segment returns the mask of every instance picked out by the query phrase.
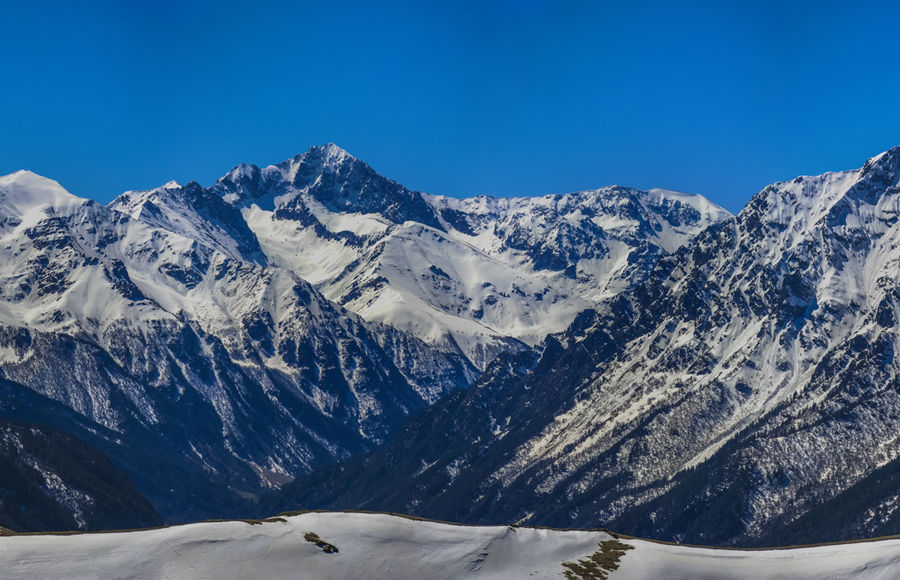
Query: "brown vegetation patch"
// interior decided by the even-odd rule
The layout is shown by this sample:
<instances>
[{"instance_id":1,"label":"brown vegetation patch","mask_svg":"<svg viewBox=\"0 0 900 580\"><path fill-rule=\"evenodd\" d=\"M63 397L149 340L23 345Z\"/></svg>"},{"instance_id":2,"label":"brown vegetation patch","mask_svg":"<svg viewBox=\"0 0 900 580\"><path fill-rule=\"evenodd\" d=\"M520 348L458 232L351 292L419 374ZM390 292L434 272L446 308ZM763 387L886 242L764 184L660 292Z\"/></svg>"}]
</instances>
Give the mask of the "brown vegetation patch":
<instances>
[{"instance_id":1,"label":"brown vegetation patch","mask_svg":"<svg viewBox=\"0 0 900 580\"><path fill-rule=\"evenodd\" d=\"M305 540L316 545L318 547L324 552L329 554L338 553L339 551L337 547L330 543L321 539L315 532L307 532L304 536Z\"/></svg>"},{"instance_id":2,"label":"brown vegetation patch","mask_svg":"<svg viewBox=\"0 0 900 580\"><path fill-rule=\"evenodd\" d=\"M563 562L562 566L567 569L563 575L568 580L606 580L609 573L617 569L619 561L626 551L634 547L614 539L600 542L598 551L588 557L575 562Z\"/></svg>"}]
</instances>

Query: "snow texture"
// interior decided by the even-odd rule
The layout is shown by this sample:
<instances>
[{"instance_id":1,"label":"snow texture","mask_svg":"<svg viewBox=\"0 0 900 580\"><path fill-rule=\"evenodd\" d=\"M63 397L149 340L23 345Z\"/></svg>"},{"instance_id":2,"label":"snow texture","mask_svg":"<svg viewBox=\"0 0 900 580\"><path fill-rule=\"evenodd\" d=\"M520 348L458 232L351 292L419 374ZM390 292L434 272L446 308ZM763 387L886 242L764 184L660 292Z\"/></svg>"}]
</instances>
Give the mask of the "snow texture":
<instances>
[{"instance_id":1,"label":"snow texture","mask_svg":"<svg viewBox=\"0 0 900 580\"><path fill-rule=\"evenodd\" d=\"M100 580L119 578L215 579L220 580L253 578L378 579L390 578L479 579L562 578L564 563L586 558L612 537L603 531L567 531L504 526L463 526L378 514L340 513L306 513L253 524L239 521L202 523L145 531L64 536L45 535L0 537L0 565L6 579L61 578L92 578ZM608 578L637 580L665 578L675 580L720 579L891 579L900 574L900 539L783 550L746 551L697 548L659 544L643 540L621 539L630 546ZM330 554L305 537L311 533L338 549Z\"/></svg>"}]
</instances>

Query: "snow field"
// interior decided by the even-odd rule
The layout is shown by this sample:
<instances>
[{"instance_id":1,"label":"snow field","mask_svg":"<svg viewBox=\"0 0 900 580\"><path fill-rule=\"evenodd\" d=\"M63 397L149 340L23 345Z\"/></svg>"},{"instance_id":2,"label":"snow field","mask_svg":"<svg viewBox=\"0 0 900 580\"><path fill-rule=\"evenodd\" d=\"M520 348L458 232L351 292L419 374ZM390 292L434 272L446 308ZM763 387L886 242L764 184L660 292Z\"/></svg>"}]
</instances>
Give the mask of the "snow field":
<instances>
[{"instance_id":1,"label":"snow field","mask_svg":"<svg viewBox=\"0 0 900 580\"><path fill-rule=\"evenodd\" d=\"M479 579L563 578L563 563L588 558L610 535L601 531L556 530L503 526L467 526L419 520L387 514L329 512L271 518L260 523L237 521L200 523L143 531L74 535L25 535L0 538L0 569L6 579L65 578L108 580L123 578L221 580L254 578L331 579L387 579L426 578L433 580L466 578ZM780 550L732 550L679 546L634 539L620 540L634 548L627 550L609 579L711 580L716 579L893 579L900 576L900 540L895 539ZM329 554L305 536L311 532L339 550Z\"/></svg>"}]
</instances>

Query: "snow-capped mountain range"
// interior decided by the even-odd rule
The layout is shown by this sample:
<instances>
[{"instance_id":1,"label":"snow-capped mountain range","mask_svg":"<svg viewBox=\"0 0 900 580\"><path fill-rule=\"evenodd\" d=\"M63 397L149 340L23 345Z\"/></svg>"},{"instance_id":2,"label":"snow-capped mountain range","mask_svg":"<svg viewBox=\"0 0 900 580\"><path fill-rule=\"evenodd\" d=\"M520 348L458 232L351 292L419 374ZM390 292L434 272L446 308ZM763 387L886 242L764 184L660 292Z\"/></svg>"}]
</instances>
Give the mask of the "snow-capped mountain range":
<instances>
[{"instance_id":1,"label":"snow-capped mountain range","mask_svg":"<svg viewBox=\"0 0 900 580\"><path fill-rule=\"evenodd\" d=\"M539 198L457 200L410 191L331 144L265 168L240 164L210 187L170 182L152 191L128 191L106 206L72 195L55 182L26 171L0 177L0 370L8 396L0 404L0 415L64 427L109 454L169 521L241 512L264 490L278 487L317 466L372 448L390 436L410 414L473 382L500 352L524 350L568 326L578 313L644 281L657 261L707 226L729 215L700 196L618 188Z\"/></svg>"},{"instance_id":2,"label":"snow-capped mountain range","mask_svg":"<svg viewBox=\"0 0 900 580\"><path fill-rule=\"evenodd\" d=\"M331 143L262 169L252 165L238 165L201 194L196 183L188 186L207 198L218 197L234 209L230 215L218 214L205 232L220 249L247 261L261 258L310 282L327 298L370 321L385 323L448 350L459 349L482 370L496 353L515 346L515 340L533 346L551 332L561 332L580 311L635 284L659 255L673 251L700 230L730 216L726 211L700 196L661 190L646 192L620 187L545 197L457 199L417 193L377 174L372 168ZM184 217L197 212L176 199L183 188L172 183L150 192L127 192L109 206L133 217L196 238L197 220Z\"/></svg>"},{"instance_id":3,"label":"snow-capped mountain range","mask_svg":"<svg viewBox=\"0 0 900 580\"><path fill-rule=\"evenodd\" d=\"M447 198L408 190L331 144L265 168L241 164L211 186L168 184L154 190L127 192L106 206L69 194L56 182L22 171L0 179L0 416L62 428L111 458L167 521L306 507L390 510L471 523L521 522L568 527L606 527L637 535L707 544L767 544L839 539L900 532L895 482L900 480L898 337L900 333L900 147L874 157L857 170L802 177L766 187L735 217L699 196L619 187L537 198ZM60 484L59 509L80 490L49 467L40 477Z\"/></svg>"},{"instance_id":4,"label":"snow-capped mountain range","mask_svg":"<svg viewBox=\"0 0 900 580\"><path fill-rule=\"evenodd\" d=\"M0 240L0 310L3 377L65 406L99 427L113 432L118 443L152 445L170 461L244 493L279 484L315 464L361 450L383 439L409 412L422 407L445 391L467 385L476 372L463 356L435 351L421 341L381 325L370 325L322 297L313 287L289 271L267 267L240 234L254 235L228 219L241 215L218 198L190 198L200 190L178 190L174 199L197 201L197 212L182 215L193 223L193 237L68 194L56 183L23 171L0 179L0 200L5 211ZM132 463L132 478L157 478L139 487L154 501L173 493L167 472L141 468L117 443L106 450L121 463ZM227 254L216 235L234 226L233 245L251 256L242 260ZM181 484L206 486L197 476L182 478Z\"/></svg>"},{"instance_id":5,"label":"snow-capped mountain range","mask_svg":"<svg viewBox=\"0 0 900 580\"><path fill-rule=\"evenodd\" d=\"M383 509L466 522L524 521L559 526L607 526L627 533L699 543L763 544L845 538L898 532L897 489L882 483L895 480L900 457L897 430L900 408L897 343L900 327L900 147L866 161L861 169L800 178L766 187L735 217L711 226L673 253L659 259L645 280L580 315L565 332L547 339L539 352L499 357L474 387L450 396L414 419L386 446L335 468L325 468L297 482L282 501L293 506Z\"/></svg>"}]
</instances>

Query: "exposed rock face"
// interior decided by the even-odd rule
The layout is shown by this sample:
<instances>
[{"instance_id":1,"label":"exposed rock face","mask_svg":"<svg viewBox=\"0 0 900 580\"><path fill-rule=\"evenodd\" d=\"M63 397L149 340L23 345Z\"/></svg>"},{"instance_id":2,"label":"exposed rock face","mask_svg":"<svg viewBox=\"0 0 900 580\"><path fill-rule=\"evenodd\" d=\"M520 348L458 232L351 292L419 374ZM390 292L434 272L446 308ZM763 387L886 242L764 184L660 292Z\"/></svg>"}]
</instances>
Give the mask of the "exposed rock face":
<instances>
[{"instance_id":1,"label":"exposed rock face","mask_svg":"<svg viewBox=\"0 0 900 580\"><path fill-rule=\"evenodd\" d=\"M163 521L149 502L102 452L71 435L48 427L0 418L0 518L6 527L15 531L97 530L128 529L160 525Z\"/></svg>"}]
</instances>

